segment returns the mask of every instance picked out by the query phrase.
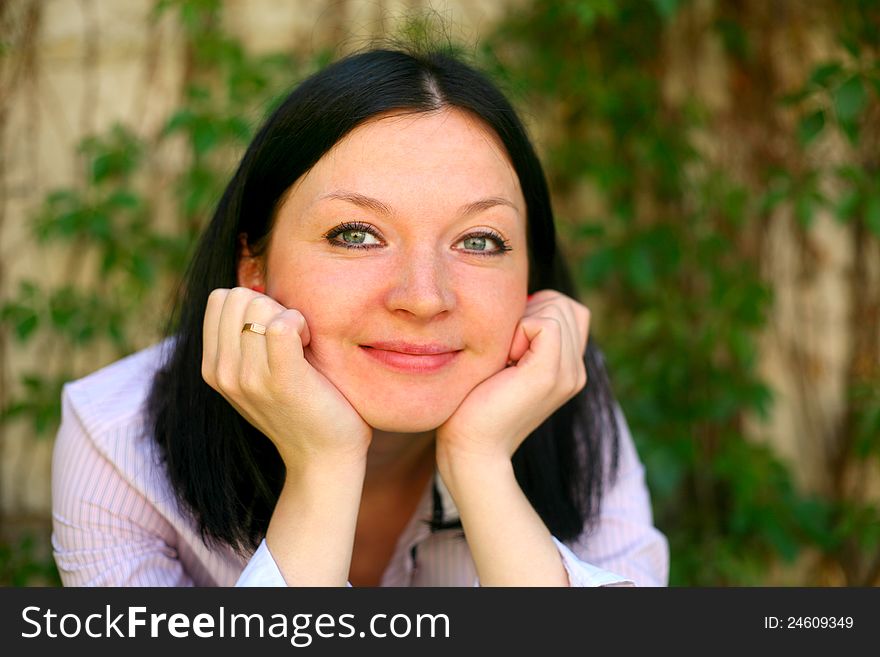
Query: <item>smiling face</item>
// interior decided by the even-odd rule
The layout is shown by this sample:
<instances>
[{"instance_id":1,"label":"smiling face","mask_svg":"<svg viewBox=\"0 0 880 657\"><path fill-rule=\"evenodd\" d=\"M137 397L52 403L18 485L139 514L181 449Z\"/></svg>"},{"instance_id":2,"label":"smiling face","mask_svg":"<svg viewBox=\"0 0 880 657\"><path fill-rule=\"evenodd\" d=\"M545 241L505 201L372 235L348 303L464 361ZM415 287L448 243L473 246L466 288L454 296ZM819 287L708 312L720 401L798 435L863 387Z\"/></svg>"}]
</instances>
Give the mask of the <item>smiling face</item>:
<instances>
[{"instance_id":1,"label":"smiling face","mask_svg":"<svg viewBox=\"0 0 880 657\"><path fill-rule=\"evenodd\" d=\"M497 136L478 119L457 109L429 113L385 115L361 125L339 142L291 187L279 208L261 268L245 257L239 265L239 285L266 285L266 293L286 307L300 309L308 323L312 340L304 352L307 360L340 390L369 425L387 432L418 432L432 430L449 418L472 388L505 367L515 327L525 308L528 276L525 204L518 179Z\"/></svg>"}]
</instances>

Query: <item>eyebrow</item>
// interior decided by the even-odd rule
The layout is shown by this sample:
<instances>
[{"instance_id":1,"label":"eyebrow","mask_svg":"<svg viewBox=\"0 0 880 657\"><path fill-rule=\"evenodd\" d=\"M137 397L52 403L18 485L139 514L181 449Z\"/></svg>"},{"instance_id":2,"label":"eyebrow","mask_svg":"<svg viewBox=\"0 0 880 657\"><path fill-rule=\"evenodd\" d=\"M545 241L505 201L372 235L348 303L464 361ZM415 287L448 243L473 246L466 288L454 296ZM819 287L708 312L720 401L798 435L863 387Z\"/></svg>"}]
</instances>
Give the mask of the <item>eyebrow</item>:
<instances>
[{"instance_id":1,"label":"eyebrow","mask_svg":"<svg viewBox=\"0 0 880 657\"><path fill-rule=\"evenodd\" d=\"M379 200L359 193L346 191L334 191L320 196L317 201L328 199L345 201L386 216L395 214L390 206ZM513 202L501 197L491 196L466 204L459 209L458 214L464 216L475 214L484 210L500 205L509 207L519 214L519 210Z\"/></svg>"},{"instance_id":2,"label":"eyebrow","mask_svg":"<svg viewBox=\"0 0 880 657\"><path fill-rule=\"evenodd\" d=\"M388 205L377 199L353 192L339 191L325 194L318 198L319 201L327 199L342 200L383 215L389 216L393 214L392 210Z\"/></svg>"}]
</instances>

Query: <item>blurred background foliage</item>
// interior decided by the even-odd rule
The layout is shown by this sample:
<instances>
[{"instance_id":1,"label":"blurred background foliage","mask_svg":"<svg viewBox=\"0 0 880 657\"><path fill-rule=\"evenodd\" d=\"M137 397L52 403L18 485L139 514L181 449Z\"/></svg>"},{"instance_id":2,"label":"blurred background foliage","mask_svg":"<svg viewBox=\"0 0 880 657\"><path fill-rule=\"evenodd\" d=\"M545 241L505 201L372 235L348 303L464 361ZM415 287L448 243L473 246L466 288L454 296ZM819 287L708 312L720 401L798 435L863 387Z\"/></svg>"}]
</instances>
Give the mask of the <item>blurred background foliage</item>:
<instances>
[{"instance_id":1,"label":"blurred background foliage","mask_svg":"<svg viewBox=\"0 0 880 657\"><path fill-rule=\"evenodd\" d=\"M534 129L556 203L560 234L596 318L596 337L607 354L614 385L645 463L658 526L671 540L671 585L880 584L880 505L863 478L880 456L880 367L876 263L870 261L880 237L880 5L872 0L815 3L834 42L833 56L807 64L797 85L783 89L769 76L771 9L735 0L699 3L682 0L530 0L514 4L474 48L459 45L508 89ZM155 134L143 134L137 125L121 125L83 140L79 148L80 174L77 184L50 192L32 219L33 241L70 259L62 285L27 279L0 306L1 324L17 344L37 346L53 367L15 373L19 380L3 402L2 423L28 423L35 438L51 439L58 424L60 386L78 375L66 356L97 342L111 345L116 357L132 352L145 332L155 339L191 247L257 124L292 84L339 54L339 45L315 52L254 55L222 28L222 0L163 0L155 4L153 19L173 11L185 31L187 64L183 100ZM764 423L775 404L774 390L760 376L760 337L776 298L765 268L767 232L783 215L795 218L794 238L810 242L817 215L824 212L845 228L852 247L850 330L852 341L844 412L829 447L823 486L799 486L789 464L778 457ZM696 90L665 92L662 54L681 33L681 13L700 10L722 49L728 77L736 86L734 107L724 111L705 106ZM47 537L28 537L0 545L0 584L58 583L50 558L33 544ZM184 148L186 165L175 173L173 225L155 220L158 209L145 184L159 148L170 140ZM437 36L432 16L405 24L402 37L423 43ZM705 147L706 136L726 133L745 141L735 157ZM839 157L816 156L817 147L835 142Z\"/></svg>"}]
</instances>

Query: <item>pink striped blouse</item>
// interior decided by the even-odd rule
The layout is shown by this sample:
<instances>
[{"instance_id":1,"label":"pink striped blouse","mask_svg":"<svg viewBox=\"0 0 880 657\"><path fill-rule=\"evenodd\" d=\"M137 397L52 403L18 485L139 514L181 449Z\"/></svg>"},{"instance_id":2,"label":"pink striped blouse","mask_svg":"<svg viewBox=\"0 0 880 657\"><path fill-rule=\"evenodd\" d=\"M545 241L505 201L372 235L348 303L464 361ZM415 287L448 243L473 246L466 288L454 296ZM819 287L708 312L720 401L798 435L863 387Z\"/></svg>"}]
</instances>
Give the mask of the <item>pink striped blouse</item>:
<instances>
[{"instance_id":1,"label":"pink striped blouse","mask_svg":"<svg viewBox=\"0 0 880 657\"><path fill-rule=\"evenodd\" d=\"M65 586L190 586L285 585L264 541L247 561L228 549L205 546L192 522L180 508L158 456L158 450L145 431L143 407L154 373L163 360L163 343L137 353L64 387L62 422L56 439L52 476L54 557ZM591 533L567 544L556 542L573 585L667 585L669 549L665 537L654 527L644 473L625 422L619 415L621 431L620 468L617 483L606 492L598 525ZM403 532L381 581L381 586L473 586L477 581L474 563L459 530L432 531L424 521L430 519L438 496L445 522L457 518L455 506L439 475L425 490L416 511Z\"/></svg>"}]
</instances>

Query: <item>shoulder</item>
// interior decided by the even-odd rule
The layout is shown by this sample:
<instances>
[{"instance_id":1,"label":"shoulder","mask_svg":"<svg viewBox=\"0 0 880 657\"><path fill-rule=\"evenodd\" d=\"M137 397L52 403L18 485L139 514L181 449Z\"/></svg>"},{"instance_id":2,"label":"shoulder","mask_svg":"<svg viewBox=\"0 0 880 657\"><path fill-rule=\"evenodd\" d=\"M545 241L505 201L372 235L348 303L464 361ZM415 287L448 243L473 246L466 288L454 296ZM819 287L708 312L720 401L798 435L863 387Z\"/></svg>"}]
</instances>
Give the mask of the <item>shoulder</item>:
<instances>
[{"instance_id":1,"label":"shoulder","mask_svg":"<svg viewBox=\"0 0 880 657\"><path fill-rule=\"evenodd\" d=\"M163 366L173 344L169 339L128 356L64 386L62 395L65 415L74 414L86 433L94 437L107 433L110 429L141 422L143 415L144 405L149 395L156 372Z\"/></svg>"}]
</instances>

